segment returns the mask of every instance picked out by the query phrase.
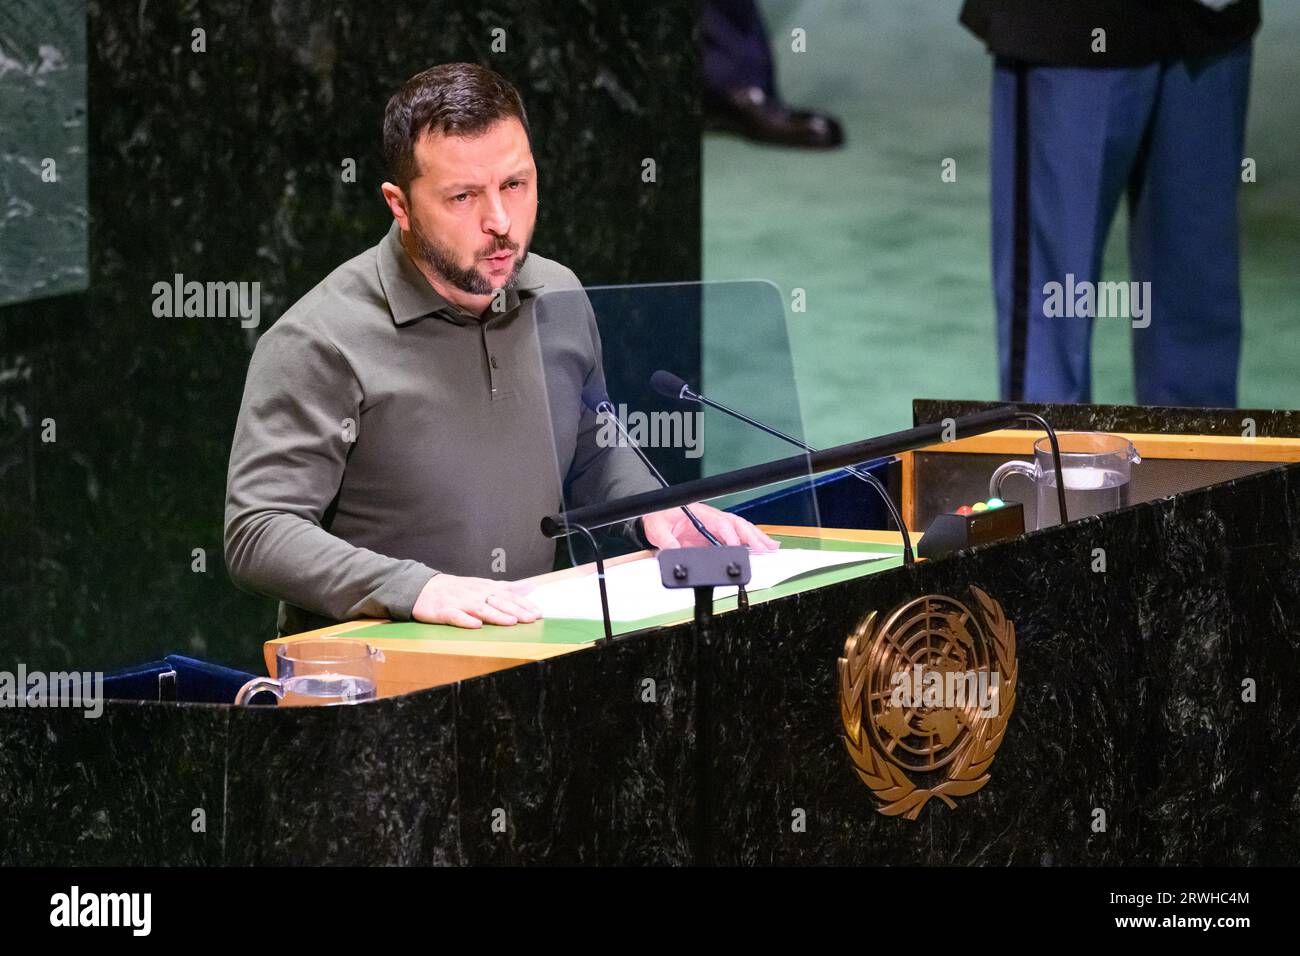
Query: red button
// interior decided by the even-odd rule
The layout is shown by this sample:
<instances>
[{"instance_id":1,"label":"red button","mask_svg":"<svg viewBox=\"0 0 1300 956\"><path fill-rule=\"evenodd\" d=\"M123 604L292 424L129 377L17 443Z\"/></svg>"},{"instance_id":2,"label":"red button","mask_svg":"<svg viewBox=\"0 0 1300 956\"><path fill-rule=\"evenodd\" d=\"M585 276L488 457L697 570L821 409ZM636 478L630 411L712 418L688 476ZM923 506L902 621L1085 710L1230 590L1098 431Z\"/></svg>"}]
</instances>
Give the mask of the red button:
<instances>
[{"instance_id":1,"label":"red button","mask_svg":"<svg viewBox=\"0 0 1300 956\"><path fill-rule=\"evenodd\" d=\"M968 505L963 505L957 509L956 514L961 515L969 515L973 513L972 508Z\"/></svg>"}]
</instances>

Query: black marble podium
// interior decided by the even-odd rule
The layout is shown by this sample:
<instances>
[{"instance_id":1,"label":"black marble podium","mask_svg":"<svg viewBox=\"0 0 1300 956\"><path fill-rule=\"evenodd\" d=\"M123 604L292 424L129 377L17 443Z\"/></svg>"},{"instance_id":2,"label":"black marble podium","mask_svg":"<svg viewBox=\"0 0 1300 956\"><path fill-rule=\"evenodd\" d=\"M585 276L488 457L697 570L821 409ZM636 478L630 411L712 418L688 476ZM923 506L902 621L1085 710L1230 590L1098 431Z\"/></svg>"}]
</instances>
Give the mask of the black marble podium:
<instances>
[{"instance_id":1,"label":"black marble podium","mask_svg":"<svg viewBox=\"0 0 1300 956\"><path fill-rule=\"evenodd\" d=\"M689 624L666 628L454 684L352 707L288 709L110 702L98 721L73 711L23 710L0 714L0 861L9 864L871 863L894 864L1289 864L1300 859L1300 502L1300 465L1291 464L966 552L817 589L718 617L704 647ZM1018 701L987 786L950 809L932 800L916 821L882 816L850 765L841 742L835 664L847 636L866 613L931 593L961 595L974 584L999 600L1018 631ZM1109 555L1104 574L1091 569L1098 546ZM656 700L643 701L646 677L655 680ZM1257 685L1254 702L1242 700L1247 677ZM1097 809L1105 810L1106 830L1094 829Z\"/></svg>"}]
</instances>

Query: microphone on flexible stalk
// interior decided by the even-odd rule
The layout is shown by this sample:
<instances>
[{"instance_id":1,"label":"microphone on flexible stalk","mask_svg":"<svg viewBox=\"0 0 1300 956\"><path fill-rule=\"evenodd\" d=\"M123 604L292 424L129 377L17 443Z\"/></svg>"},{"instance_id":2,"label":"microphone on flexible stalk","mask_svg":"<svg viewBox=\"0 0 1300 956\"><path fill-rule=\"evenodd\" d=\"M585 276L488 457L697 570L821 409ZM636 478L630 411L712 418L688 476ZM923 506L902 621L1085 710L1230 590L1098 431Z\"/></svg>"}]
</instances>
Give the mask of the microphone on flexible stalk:
<instances>
[{"instance_id":1,"label":"microphone on flexible stalk","mask_svg":"<svg viewBox=\"0 0 1300 956\"><path fill-rule=\"evenodd\" d=\"M653 373L650 379L650 384L653 390L664 397L690 401L701 401L702 397L693 391L685 380L674 374L662 369Z\"/></svg>"},{"instance_id":2,"label":"microphone on flexible stalk","mask_svg":"<svg viewBox=\"0 0 1300 956\"><path fill-rule=\"evenodd\" d=\"M639 446L631 437L616 411L607 393L597 385L587 385L582 392L582 403L595 414L604 414L613 422L625 441L634 451L662 487L668 488L669 484ZM712 545L722 547L721 543L703 524L687 506L682 506L681 510L687 517L698 532Z\"/></svg>"},{"instance_id":3,"label":"microphone on flexible stalk","mask_svg":"<svg viewBox=\"0 0 1300 956\"><path fill-rule=\"evenodd\" d=\"M696 392L682 378L664 370L658 370L651 376L650 383L653 390L667 398L694 402L713 408L810 453L818 450L806 443ZM848 465L844 470L858 479L867 483L880 494L902 538L904 564L913 564L914 558L909 534L893 500L881 482L874 475Z\"/></svg>"}]
</instances>

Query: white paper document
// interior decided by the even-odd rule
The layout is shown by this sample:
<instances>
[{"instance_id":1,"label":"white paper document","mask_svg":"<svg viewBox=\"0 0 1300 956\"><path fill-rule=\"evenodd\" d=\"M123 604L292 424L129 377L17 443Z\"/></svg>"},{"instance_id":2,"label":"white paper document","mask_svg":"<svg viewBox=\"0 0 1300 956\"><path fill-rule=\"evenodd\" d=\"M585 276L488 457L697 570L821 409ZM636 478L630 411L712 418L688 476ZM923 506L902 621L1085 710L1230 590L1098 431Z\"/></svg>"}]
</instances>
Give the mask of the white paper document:
<instances>
[{"instance_id":1,"label":"white paper document","mask_svg":"<svg viewBox=\"0 0 1300 956\"><path fill-rule=\"evenodd\" d=\"M635 621L667 613L691 610L694 606L694 592L691 588L671 589L663 587L658 562L654 556L607 567L606 581L612 621ZM892 551L827 551L784 547L777 551L750 555L752 578L746 589L752 594L809 572L831 567L870 562L896 556ZM596 574L585 575L548 582L528 592L529 599L539 606L546 618L603 620ZM715 600L736 595L736 587L721 587L714 590Z\"/></svg>"}]
</instances>

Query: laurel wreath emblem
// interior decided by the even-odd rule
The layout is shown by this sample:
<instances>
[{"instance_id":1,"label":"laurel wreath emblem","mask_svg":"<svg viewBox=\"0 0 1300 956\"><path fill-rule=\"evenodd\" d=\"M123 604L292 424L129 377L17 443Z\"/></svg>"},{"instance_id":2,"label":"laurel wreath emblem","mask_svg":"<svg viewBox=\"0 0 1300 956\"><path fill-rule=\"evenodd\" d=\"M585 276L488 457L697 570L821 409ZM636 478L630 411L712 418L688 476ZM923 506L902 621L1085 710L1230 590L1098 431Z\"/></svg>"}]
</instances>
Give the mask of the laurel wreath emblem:
<instances>
[{"instance_id":1,"label":"laurel wreath emblem","mask_svg":"<svg viewBox=\"0 0 1300 956\"><path fill-rule=\"evenodd\" d=\"M999 671L999 706L997 715L980 715L946 769L946 778L937 786L919 787L905 772L869 741L869 734L863 731L863 692L869 678L870 650L878 634L877 613L872 611L846 641L843 657L837 661L840 684L839 702L845 745L857 774L880 802L879 813L915 820L929 799L937 797L951 808L957 807L953 799L978 792L990 780L988 769L1003 740L1015 702L1017 674L1015 627L1007 620L1000 605L981 589L972 586L970 590L982 614L984 626L990 636Z\"/></svg>"}]
</instances>

